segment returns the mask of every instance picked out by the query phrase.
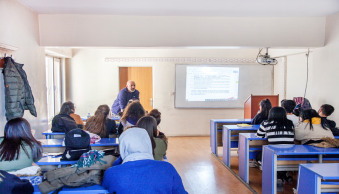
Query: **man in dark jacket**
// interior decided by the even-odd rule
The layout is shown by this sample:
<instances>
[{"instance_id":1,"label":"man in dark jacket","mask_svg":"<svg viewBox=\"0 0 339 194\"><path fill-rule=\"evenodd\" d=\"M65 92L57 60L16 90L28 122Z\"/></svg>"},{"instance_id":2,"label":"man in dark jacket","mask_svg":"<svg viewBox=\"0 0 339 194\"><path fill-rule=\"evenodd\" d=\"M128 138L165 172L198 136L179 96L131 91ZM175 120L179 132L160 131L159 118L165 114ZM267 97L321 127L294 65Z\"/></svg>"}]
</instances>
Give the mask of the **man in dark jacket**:
<instances>
[{"instance_id":1,"label":"man in dark jacket","mask_svg":"<svg viewBox=\"0 0 339 194\"><path fill-rule=\"evenodd\" d=\"M5 92L5 99L6 119L9 120L15 118L24 116L24 110L29 110L32 115L36 117L37 113L34 104L34 98L30 87L28 82L26 73L22 68L23 64L16 63L11 57L6 57L5 60L4 67L2 72L4 76Z\"/></svg>"},{"instance_id":2,"label":"man in dark jacket","mask_svg":"<svg viewBox=\"0 0 339 194\"><path fill-rule=\"evenodd\" d=\"M126 107L129 100L134 99L140 100L139 97L139 91L135 89L136 84L135 83L134 81L130 80L129 82L128 80L126 87L120 91L117 97L112 106L112 112L117 115L119 115L119 113L122 113L125 108Z\"/></svg>"}]
</instances>

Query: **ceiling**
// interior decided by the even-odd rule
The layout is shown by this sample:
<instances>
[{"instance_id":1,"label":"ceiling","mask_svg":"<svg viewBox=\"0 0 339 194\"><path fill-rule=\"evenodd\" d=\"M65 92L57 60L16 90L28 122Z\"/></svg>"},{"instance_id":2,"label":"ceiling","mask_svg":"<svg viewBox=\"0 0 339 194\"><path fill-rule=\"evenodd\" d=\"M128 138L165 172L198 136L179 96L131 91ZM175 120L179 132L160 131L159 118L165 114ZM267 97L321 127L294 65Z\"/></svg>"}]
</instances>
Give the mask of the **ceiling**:
<instances>
[{"instance_id":1,"label":"ceiling","mask_svg":"<svg viewBox=\"0 0 339 194\"><path fill-rule=\"evenodd\" d=\"M114 15L154 16L187 16L210 17L322 17L339 12L339 0L18 0L40 14L91 14Z\"/></svg>"}]
</instances>

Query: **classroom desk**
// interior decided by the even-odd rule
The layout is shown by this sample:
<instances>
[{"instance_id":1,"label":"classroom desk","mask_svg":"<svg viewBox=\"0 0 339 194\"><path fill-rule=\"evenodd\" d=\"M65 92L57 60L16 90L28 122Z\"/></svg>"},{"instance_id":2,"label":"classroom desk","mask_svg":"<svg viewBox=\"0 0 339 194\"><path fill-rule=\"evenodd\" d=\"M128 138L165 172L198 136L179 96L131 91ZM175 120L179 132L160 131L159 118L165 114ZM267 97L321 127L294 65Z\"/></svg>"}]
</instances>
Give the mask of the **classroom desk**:
<instances>
[{"instance_id":1,"label":"classroom desk","mask_svg":"<svg viewBox=\"0 0 339 194\"><path fill-rule=\"evenodd\" d=\"M218 156L218 152L217 150L218 146L222 146L222 143L218 143L218 141L222 141L222 135L219 135L218 132L221 132L222 134L222 126L225 125L233 125L247 123L245 124L250 124L252 120L250 119L211 119L210 122L210 144L212 153L213 153Z\"/></svg>"},{"instance_id":2,"label":"classroom desk","mask_svg":"<svg viewBox=\"0 0 339 194\"><path fill-rule=\"evenodd\" d=\"M295 170L294 165L285 165L281 167L277 165L277 161L283 160L287 161L291 161L308 160L315 160L313 157L312 159L306 158L277 158L280 156L290 156L313 155L318 155L318 159L321 164L322 160L322 155L326 154L327 155L339 154L338 148L321 148L312 146L304 145L267 145L263 147L262 175L262 194L275 194L277 190L276 185L277 187L276 179L277 181L277 171L284 171ZM336 158L331 159L329 158L326 159L331 160L338 159Z\"/></svg>"},{"instance_id":3,"label":"classroom desk","mask_svg":"<svg viewBox=\"0 0 339 194\"><path fill-rule=\"evenodd\" d=\"M43 152L54 153L64 152L65 148L66 147L62 145L63 139L39 139L38 141L42 142ZM92 149L99 150L103 150L108 148L109 147L118 147L119 145L120 144L116 143L117 138L103 138L99 141L94 143L95 144L90 144L92 148Z\"/></svg>"},{"instance_id":4,"label":"classroom desk","mask_svg":"<svg viewBox=\"0 0 339 194\"><path fill-rule=\"evenodd\" d=\"M231 148L238 148L238 145L239 133L247 133L251 132L256 131L259 129L260 125L254 125L250 127L239 127L236 125L224 125L223 128L223 161L229 168L231 165L231 161L230 163L231 155Z\"/></svg>"},{"instance_id":5,"label":"classroom desk","mask_svg":"<svg viewBox=\"0 0 339 194\"><path fill-rule=\"evenodd\" d=\"M71 165L77 163L77 159L76 161L61 161L61 156L54 157L48 156L42 158L37 162L35 163L40 166L53 165L57 166L60 165Z\"/></svg>"},{"instance_id":6,"label":"classroom desk","mask_svg":"<svg viewBox=\"0 0 339 194\"><path fill-rule=\"evenodd\" d=\"M63 194L85 194L102 193L110 193L100 185L95 185L90 187L71 188L64 188L58 193ZM32 194L41 194L41 193L37 185L35 185L34 188L34 193Z\"/></svg>"},{"instance_id":7,"label":"classroom desk","mask_svg":"<svg viewBox=\"0 0 339 194\"><path fill-rule=\"evenodd\" d=\"M298 181L297 189L300 194L306 193L309 194L319 194L323 192L336 192L336 194L339 190L339 163L329 163L325 164L300 164L299 166ZM338 180L335 182L322 182L323 179L324 181L331 180Z\"/></svg>"},{"instance_id":8,"label":"classroom desk","mask_svg":"<svg viewBox=\"0 0 339 194\"><path fill-rule=\"evenodd\" d=\"M61 139L65 138L65 133L63 132L53 132L50 130L46 130L48 131L45 131L41 134L46 136L46 139ZM112 138L117 138L117 134L110 134L109 137Z\"/></svg>"},{"instance_id":9,"label":"classroom desk","mask_svg":"<svg viewBox=\"0 0 339 194\"><path fill-rule=\"evenodd\" d=\"M249 159L255 159L258 152L263 150L262 149L263 144L264 145L268 145L268 143L267 138L263 138L259 137L256 136L256 133L240 133L239 136L239 144L238 148L239 154L239 176L247 183L249 183ZM339 136L335 136L336 139L339 139Z\"/></svg>"},{"instance_id":10,"label":"classroom desk","mask_svg":"<svg viewBox=\"0 0 339 194\"><path fill-rule=\"evenodd\" d=\"M239 156L239 176L247 183L249 183L249 159L255 159L258 152L262 150L262 145L267 145L268 143L267 138L263 138L259 137L256 136L256 133L240 133L239 136L239 144L238 148Z\"/></svg>"}]
</instances>

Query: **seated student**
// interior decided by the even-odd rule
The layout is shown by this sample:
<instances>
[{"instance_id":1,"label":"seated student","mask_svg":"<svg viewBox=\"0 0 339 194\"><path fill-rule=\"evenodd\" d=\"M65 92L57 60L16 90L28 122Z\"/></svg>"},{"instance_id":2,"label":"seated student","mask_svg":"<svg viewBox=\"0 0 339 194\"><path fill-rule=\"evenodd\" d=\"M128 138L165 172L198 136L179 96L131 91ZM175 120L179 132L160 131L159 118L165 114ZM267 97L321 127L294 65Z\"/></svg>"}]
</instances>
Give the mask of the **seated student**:
<instances>
[{"instance_id":1,"label":"seated student","mask_svg":"<svg viewBox=\"0 0 339 194\"><path fill-rule=\"evenodd\" d=\"M294 144L294 127L293 122L286 117L286 112L284 108L280 107L273 107L269 112L268 119L262 122L259 129L257 131L257 136L265 138L267 136L268 140L269 145L280 144Z\"/></svg>"},{"instance_id":2,"label":"seated student","mask_svg":"<svg viewBox=\"0 0 339 194\"><path fill-rule=\"evenodd\" d=\"M331 130L334 136L339 136L339 129L337 128L336 127L336 122L328 119L326 118L329 116L334 112L334 107L328 104L323 104L318 111L319 116L320 116L323 121L323 122L327 123L327 125Z\"/></svg>"},{"instance_id":3,"label":"seated student","mask_svg":"<svg viewBox=\"0 0 339 194\"><path fill-rule=\"evenodd\" d=\"M0 170L9 171L14 171L22 169L27 167L32 166L33 163L38 161L42 156L42 147L41 143L34 138L31 132L31 128L29 123L26 119L22 118L14 118L16 119L9 120L6 124L4 130L4 137L0 137Z\"/></svg>"},{"instance_id":4,"label":"seated student","mask_svg":"<svg viewBox=\"0 0 339 194\"><path fill-rule=\"evenodd\" d=\"M72 113L70 115L75 121L77 125L78 128L83 129L84 125L84 123L82 119L79 115L75 114L75 105L73 110L72 108Z\"/></svg>"},{"instance_id":5,"label":"seated student","mask_svg":"<svg viewBox=\"0 0 339 194\"><path fill-rule=\"evenodd\" d=\"M69 115L74 112L74 105L72 102L68 101L68 102L63 103L61 107L60 113L53 118L52 123L52 129L50 129L54 132L64 132L66 133L73 129L79 128L77 126L77 124L74 119Z\"/></svg>"},{"instance_id":6,"label":"seated student","mask_svg":"<svg viewBox=\"0 0 339 194\"><path fill-rule=\"evenodd\" d=\"M133 127L123 132L119 139L119 145L121 157L116 161L114 162L113 166L105 171L102 186L111 193L127 193L125 194L134 193L142 194L155 193L165 193L182 194L187 193L184 188L181 178L174 167L170 163L161 161L154 161L152 153L152 146L150 137L144 129ZM121 164L121 159L123 164L117 165L119 160Z\"/></svg>"},{"instance_id":7,"label":"seated student","mask_svg":"<svg viewBox=\"0 0 339 194\"><path fill-rule=\"evenodd\" d=\"M268 139L268 144L270 145L285 144L294 144L294 126L293 122L286 117L286 112L284 108L280 107L273 107L269 112L268 118L269 119L262 122L259 129L257 131L257 136L264 138L267 137ZM277 185L281 187L283 182L283 179L287 180L288 182L292 182L293 178L285 171L280 171L282 172L278 172L278 174ZM259 161L262 158L260 157ZM261 154L257 155L261 156Z\"/></svg>"},{"instance_id":8,"label":"seated student","mask_svg":"<svg viewBox=\"0 0 339 194\"><path fill-rule=\"evenodd\" d=\"M296 102L292 100L284 100L281 105L285 110L287 115L287 119L291 120L293 123L295 127L299 122L300 121L299 117L293 114L293 111L296 105Z\"/></svg>"},{"instance_id":9,"label":"seated student","mask_svg":"<svg viewBox=\"0 0 339 194\"><path fill-rule=\"evenodd\" d=\"M157 122L156 121L153 117L148 115L149 116L145 116L140 119L139 120L136 125L137 127L145 129L148 133L152 139L152 146L154 150L154 159L157 160L162 161L164 156L166 155L167 145L167 143L163 140L159 138L156 138L158 134L157 126Z\"/></svg>"},{"instance_id":10,"label":"seated student","mask_svg":"<svg viewBox=\"0 0 339 194\"><path fill-rule=\"evenodd\" d=\"M121 134L126 127L135 126L137 122L141 117L145 116L145 111L140 102L139 101L135 101L126 106L126 107L120 120L120 123L118 129L118 133Z\"/></svg>"},{"instance_id":11,"label":"seated student","mask_svg":"<svg viewBox=\"0 0 339 194\"><path fill-rule=\"evenodd\" d=\"M164 133L160 132L158 128L157 129L157 137L155 139L156 145L157 145L155 149L155 153L163 153L165 154L161 157L163 158L166 154L167 149L168 145L168 139ZM161 113L157 110L159 109L154 109L147 115L154 117L156 120L158 127L161 121ZM163 144L163 142L165 143L166 147L161 148L158 144ZM161 150L162 149L164 150Z\"/></svg>"},{"instance_id":12,"label":"seated student","mask_svg":"<svg viewBox=\"0 0 339 194\"><path fill-rule=\"evenodd\" d=\"M303 144L319 143L322 142L321 138L325 137L329 137L334 138L334 137L331 131L326 124L320 117L318 113L313 109L309 109L307 110L303 110L300 115L301 115L300 120L301 121L295 128L295 139L299 141Z\"/></svg>"},{"instance_id":13,"label":"seated student","mask_svg":"<svg viewBox=\"0 0 339 194\"><path fill-rule=\"evenodd\" d=\"M94 116L90 117L86 122L84 129L85 130L98 135L102 138L109 138L109 134L116 134L117 130L116 129L116 123L115 121L108 118L110 113L110 109L108 105L100 105L95 112Z\"/></svg>"},{"instance_id":14,"label":"seated student","mask_svg":"<svg viewBox=\"0 0 339 194\"><path fill-rule=\"evenodd\" d=\"M259 107L260 111L259 112L253 119L251 124L255 125L259 125L265 120L267 120L269 111L272 107L271 103L269 99L265 99L263 100L259 103Z\"/></svg>"}]
</instances>

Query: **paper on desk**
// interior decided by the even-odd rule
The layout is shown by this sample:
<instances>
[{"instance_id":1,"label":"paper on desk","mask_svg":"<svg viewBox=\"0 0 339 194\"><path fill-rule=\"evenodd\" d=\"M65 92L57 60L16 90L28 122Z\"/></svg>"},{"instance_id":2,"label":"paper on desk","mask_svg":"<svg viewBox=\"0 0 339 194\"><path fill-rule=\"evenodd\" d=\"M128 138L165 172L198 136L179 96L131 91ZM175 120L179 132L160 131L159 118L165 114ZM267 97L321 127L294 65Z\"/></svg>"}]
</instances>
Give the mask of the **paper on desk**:
<instances>
[{"instance_id":1,"label":"paper on desk","mask_svg":"<svg viewBox=\"0 0 339 194\"><path fill-rule=\"evenodd\" d=\"M252 125L246 124L237 124L238 127L252 127Z\"/></svg>"}]
</instances>

